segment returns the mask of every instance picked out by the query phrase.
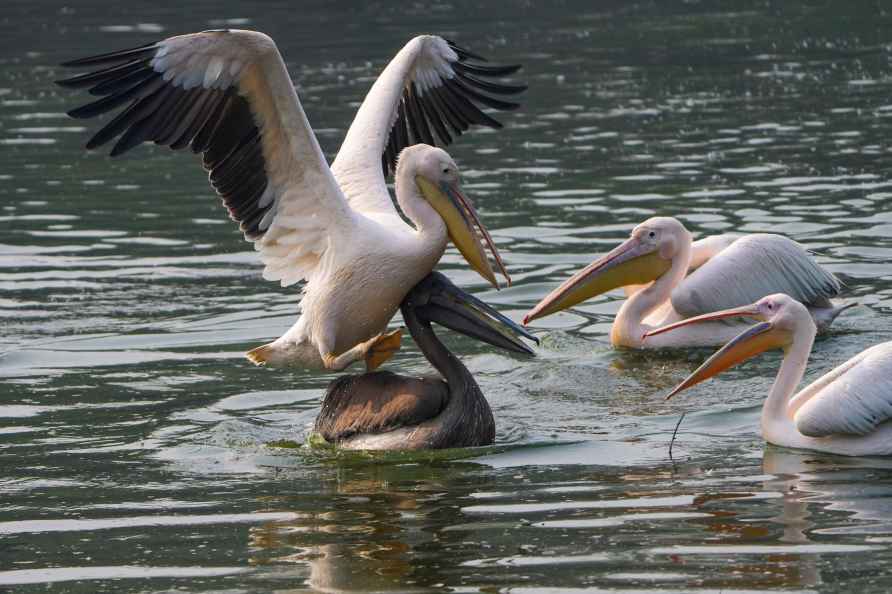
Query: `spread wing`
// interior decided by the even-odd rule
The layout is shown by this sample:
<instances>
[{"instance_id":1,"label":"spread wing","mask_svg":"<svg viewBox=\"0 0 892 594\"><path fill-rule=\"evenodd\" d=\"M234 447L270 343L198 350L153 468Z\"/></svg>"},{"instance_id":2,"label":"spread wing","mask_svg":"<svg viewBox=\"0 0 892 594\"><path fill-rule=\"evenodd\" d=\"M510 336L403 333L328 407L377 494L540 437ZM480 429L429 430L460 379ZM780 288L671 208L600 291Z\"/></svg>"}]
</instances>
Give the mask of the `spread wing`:
<instances>
[{"instance_id":1,"label":"spread wing","mask_svg":"<svg viewBox=\"0 0 892 594\"><path fill-rule=\"evenodd\" d=\"M445 147L474 124L500 129L502 124L481 110L486 107L498 110L514 110L520 105L492 96L517 94L525 90L525 86L511 85L489 80L513 74L519 69L519 65L503 66L487 64L485 59L437 36L425 35L416 37L407 43L388 65L375 82L361 105L332 166L332 170L347 194L351 206L358 211L395 212L386 190L385 176L395 170L397 156L403 148L420 143Z\"/></svg>"},{"instance_id":2,"label":"spread wing","mask_svg":"<svg viewBox=\"0 0 892 594\"><path fill-rule=\"evenodd\" d=\"M120 109L87 143L89 150L116 140L110 155L117 156L147 141L200 154L211 183L247 239L253 241L265 264L264 277L288 286L312 275L335 235L350 233L357 221L329 168L301 106L284 63L273 40L258 31L216 30L173 37L139 47L68 62L64 66L97 68L93 71L58 82L64 87L86 88L100 99L68 112L74 118L90 118Z\"/></svg>"},{"instance_id":3,"label":"spread wing","mask_svg":"<svg viewBox=\"0 0 892 594\"><path fill-rule=\"evenodd\" d=\"M385 372L375 372L358 375L350 375L337 378L329 386L315 424L314 430L322 435L328 442L337 442L356 435L385 433L402 427L416 425L433 418L441 412L448 400L448 389L445 383L438 379L416 379Z\"/></svg>"},{"instance_id":4,"label":"spread wing","mask_svg":"<svg viewBox=\"0 0 892 594\"><path fill-rule=\"evenodd\" d=\"M711 258L690 274L672 292L671 301L674 309L685 318L748 304L773 293L784 293L805 304L822 304L840 292L840 284L833 274L821 267L801 245L786 237L772 234L752 234L740 238Z\"/></svg>"},{"instance_id":5,"label":"spread wing","mask_svg":"<svg viewBox=\"0 0 892 594\"><path fill-rule=\"evenodd\" d=\"M791 408L795 410L794 419L798 429L802 434L814 437L820 437L838 434L866 435L875 430L877 426L892 419L892 342L886 342L867 349L822 377L798 393L790 403Z\"/></svg>"}]
</instances>

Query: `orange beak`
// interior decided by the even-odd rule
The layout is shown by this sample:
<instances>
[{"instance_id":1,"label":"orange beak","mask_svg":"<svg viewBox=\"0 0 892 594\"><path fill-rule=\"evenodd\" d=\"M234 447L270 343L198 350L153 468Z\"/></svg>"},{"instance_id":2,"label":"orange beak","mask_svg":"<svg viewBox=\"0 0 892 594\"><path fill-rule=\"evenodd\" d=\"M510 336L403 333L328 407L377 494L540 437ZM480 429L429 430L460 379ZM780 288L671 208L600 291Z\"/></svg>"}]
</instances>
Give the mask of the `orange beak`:
<instances>
[{"instance_id":1,"label":"orange beak","mask_svg":"<svg viewBox=\"0 0 892 594\"><path fill-rule=\"evenodd\" d=\"M593 263L578 272L549 294L524 316L523 325L531 321L566 309L593 297L622 286L645 284L657 279L671 267L671 262L660 257L656 247L644 244L637 237L632 237Z\"/></svg>"},{"instance_id":2,"label":"orange beak","mask_svg":"<svg viewBox=\"0 0 892 594\"><path fill-rule=\"evenodd\" d=\"M484 246L489 249L498 268L510 287L511 280L492 238L480 219L470 200L460 191L458 183L434 183L419 174L415 179L419 189L434 209L441 215L447 228L449 236L471 267L499 290L499 285L488 259Z\"/></svg>"},{"instance_id":3,"label":"orange beak","mask_svg":"<svg viewBox=\"0 0 892 594\"><path fill-rule=\"evenodd\" d=\"M695 385L772 348L784 348L790 344L791 338L789 331L778 329L771 321L763 321L742 332L714 354L667 395L666 400L682 391ZM732 317L752 317L761 318L763 314L753 305L710 313L677 322L646 333L644 338L673 330L677 328L706 321Z\"/></svg>"}]
</instances>

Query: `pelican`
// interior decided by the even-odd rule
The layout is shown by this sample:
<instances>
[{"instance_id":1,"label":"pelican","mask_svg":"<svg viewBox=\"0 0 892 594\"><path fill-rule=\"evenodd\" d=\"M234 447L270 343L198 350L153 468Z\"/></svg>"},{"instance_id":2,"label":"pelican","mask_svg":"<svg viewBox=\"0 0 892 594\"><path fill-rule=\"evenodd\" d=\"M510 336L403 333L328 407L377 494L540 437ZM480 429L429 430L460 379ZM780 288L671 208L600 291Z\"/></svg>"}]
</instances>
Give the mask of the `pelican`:
<instances>
[{"instance_id":1,"label":"pelican","mask_svg":"<svg viewBox=\"0 0 892 594\"><path fill-rule=\"evenodd\" d=\"M90 118L126 105L86 143L89 150L118 138L110 154L115 157L146 141L201 153L212 186L264 263L263 277L289 287L305 279L298 322L279 339L249 351L246 356L258 365L288 365L339 370L363 358L369 370L378 366L400 346L400 334L383 332L408 290L434 268L450 238L474 270L499 288L481 240L485 242L503 276L511 283L495 246L469 200L460 192L458 167L449 155L435 144L447 145L471 125L502 126L479 108L512 109L518 106L491 95L518 93L526 88L492 82L488 78L510 75L520 67L481 64L486 60L435 35L414 37L387 66L366 96L331 167L327 164L303 110L283 60L273 40L261 32L226 29L175 36L147 45L68 62L62 66L100 68L59 82L64 87L85 88L102 98L69 112L73 118ZM396 199L410 226L397 213L385 183L385 175L394 171Z\"/></svg>"},{"instance_id":2,"label":"pelican","mask_svg":"<svg viewBox=\"0 0 892 594\"><path fill-rule=\"evenodd\" d=\"M673 332L679 328L729 317L754 318L760 322L736 336L669 393L668 398L768 349L779 348L784 351L783 361L763 408L761 418L762 434L767 441L782 446L851 456L892 455L892 393L889 379L892 375L892 342L881 343L865 350L794 394L804 374L817 330L808 308L786 294L774 294L746 306L728 309L691 318L651 331L650 335Z\"/></svg>"},{"instance_id":3,"label":"pelican","mask_svg":"<svg viewBox=\"0 0 892 594\"><path fill-rule=\"evenodd\" d=\"M534 354L517 336L523 336L538 343L537 339L522 328L481 301L459 289L440 273L432 272L410 291L401 305L401 312L411 335L425 356L443 378L411 378L384 371L339 377L328 388L314 431L330 442L347 449L384 450L432 449L488 445L494 441L495 425L491 409L470 372L438 339L431 326L433 322L505 350L525 354Z\"/></svg>"},{"instance_id":4,"label":"pelican","mask_svg":"<svg viewBox=\"0 0 892 594\"><path fill-rule=\"evenodd\" d=\"M777 234L753 234L742 236L713 236L694 242L682 223L672 217L653 217L635 227L629 239L587 267L578 272L544 298L525 316L523 323L566 309L589 298L619 287L626 287L628 297L619 310L611 329L611 342L615 347L658 348L720 345L734 336L740 328L724 323L701 325L663 336L652 335L645 340L645 333L670 323L696 315L749 303L769 293L784 292L807 304L820 327L827 328L841 311L850 305L836 306L829 300L840 293L840 283L833 274L818 265L806 250L793 240Z\"/></svg>"}]
</instances>

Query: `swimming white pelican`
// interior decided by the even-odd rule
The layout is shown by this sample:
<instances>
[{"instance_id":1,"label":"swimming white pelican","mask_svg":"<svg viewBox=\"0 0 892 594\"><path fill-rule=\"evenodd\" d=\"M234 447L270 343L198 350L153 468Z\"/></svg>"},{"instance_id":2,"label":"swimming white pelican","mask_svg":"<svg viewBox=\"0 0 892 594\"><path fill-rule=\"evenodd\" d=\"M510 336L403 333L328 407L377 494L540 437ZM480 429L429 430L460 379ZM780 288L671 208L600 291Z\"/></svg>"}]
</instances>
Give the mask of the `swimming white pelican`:
<instances>
[{"instance_id":1,"label":"swimming white pelican","mask_svg":"<svg viewBox=\"0 0 892 594\"><path fill-rule=\"evenodd\" d=\"M619 310L611 330L611 341L614 346L637 348L658 348L719 345L733 337L739 329L724 323L701 325L668 335L644 338L645 332L688 317L749 303L768 293L784 292L807 304L821 328L828 327L844 307L833 306L829 298L840 293L840 283L832 274L821 267L802 246L786 237L772 234L754 234L737 237L727 235L708 237L694 243L690 234L678 220L668 217L652 217L634 228L629 239L587 267L578 272L539 302L524 318L524 323L571 307L589 298L619 287L627 287L628 297Z\"/></svg>"},{"instance_id":2,"label":"swimming white pelican","mask_svg":"<svg viewBox=\"0 0 892 594\"><path fill-rule=\"evenodd\" d=\"M520 340L520 336L539 342L532 335L485 303L458 288L439 272L432 272L410 291L400 306L406 326L424 355L443 378L414 378L383 371L338 377L329 386L313 430L329 442L347 449L399 450L481 446L491 444L495 436L495 423L491 409L474 378L462 362L441 343L431 326L433 322L494 346L516 353L532 355L532 351Z\"/></svg>"},{"instance_id":3,"label":"swimming white pelican","mask_svg":"<svg viewBox=\"0 0 892 594\"><path fill-rule=\"evenodd\" d=\"M173 37L135 48L68 62L64 66L102 68L58 83L66 87L89 87L89 92L103 98L68 113L75 118L92 117L127 105L88 141L87 148L95 148L120 136L110 153L114 157L146 141L201 153L212 185L265 264L264 278L289 286L306 279L299 321L278 340L250 351L247 356L257 364L289 364L338 370L363 357L372 369L399 347L399 333L382 334L407 291L433 269L450 237L473 268L498 287L481 241L482 236L504 276L511 284L497 251L469 201L460 192L457 166L445 151L428 145L448 143L474 123L500 128L500 124L479 109L477 104L505 110L518 107L483 93L511 94L526 88L493 83L484 78L511 74L520 67L479 64L483 59L437 36L414 37L387 66L366 96L332 166L328 166L302 108L282 58L271 38L257 31L217 30ZM385 184L385 173L395 169L396 199L412 226L399 217Z\"/></svg>"},{"instance_id":4,"label":"swimming white pelican","mask_svg":"<svg viewBox=\"0 0 892 594\"><path fill-rule=\"evenodd\" d=\"M889 386L892 375L892 342L882 343L867 349L818 379L794 395L796 388L803 377L817 330L809 311L801 303L784 294L774 294L747 306L720 311L688 319L654 330L650 334L670 334L679 328L719 319L743 316L761 321L737 336L717 352L672 391L668 398L770 348L784 349L784 359L763 408L761 419L762 434L767 441L782 446L855 456L892 454L892 391Z\"/></svg>"}]
</instances>

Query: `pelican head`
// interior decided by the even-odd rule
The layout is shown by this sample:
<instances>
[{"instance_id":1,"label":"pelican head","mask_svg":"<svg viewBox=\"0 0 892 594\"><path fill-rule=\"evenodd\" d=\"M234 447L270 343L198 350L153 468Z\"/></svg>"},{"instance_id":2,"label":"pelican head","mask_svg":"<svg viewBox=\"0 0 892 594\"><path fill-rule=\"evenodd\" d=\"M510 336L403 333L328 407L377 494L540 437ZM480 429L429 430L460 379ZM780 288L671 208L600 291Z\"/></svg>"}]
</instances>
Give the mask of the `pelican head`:
<instances>
[{"instance_id":1,"label":"pelican head","mask_svg":"<svg viewBox=\"0 0 892 594\"><path fill-rule=\"evenodd\" d=\"M792 344L797 333L804 330L811 331L812 337L816 331L811 315L805 306L786 294L775 294L763 298L752 304L693 317L645 333L645 337L672 331L680 327L707 321L733 317L743 317L752 318L760 322L741 333L714 354L687 378L671 391L667 399L682 391L770 349L778 348L787 351Z\"/></svg>"},{"instance_id":2,"label":"pelican head","mask_svg":"<svg viewBox=\"0 0 892 594\"><path fill-rule=\"evenodd\" d=\"M428 276L417 284L405 298L401 307L404 313L409 308L421 323L428 325L433 322L469 337L514 353L532 355L533 351L518 338L523 337L538 344L540 340L520 326L481 300L455 286L446 276L433 270Z\"/></svg>"},{"instance_id":3,"label":"pelican head","mask_svg":"<svg viewBox=\"0 0 892 594\"><path fill-rule=\"evenodd\" d=\"M525 316L524 323L571 307L585 300L622 286L645 284L657 279L669 270L676 255L691 245L691 235L678 220L670 217L652 217L635 227L627 240L585 268L579 271L548 295Z\"/></svg>"},{"instance_id":4,"label":"pelican head","mask_svg":"<svg viewBox=\"0 0 892 594\"><path fill-rule=\"evenodd\" d=\"M397 183L406 178L413 179L421 195L440 216L445 224L450 238L472 268L495 287L499 286L484 247L484 243L489 249L500 271L510 287L511 281L500 256L489 233L480 220L471 202L461 190L459 170L455 162L447 152L439 148L424 144L417 144L403 150L399 157L396 170ZM401 203L405 211L408 205ZM398 190L398 199L402 196Z\"/></svg>"}]
</instances>

